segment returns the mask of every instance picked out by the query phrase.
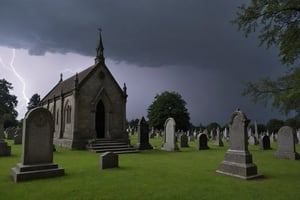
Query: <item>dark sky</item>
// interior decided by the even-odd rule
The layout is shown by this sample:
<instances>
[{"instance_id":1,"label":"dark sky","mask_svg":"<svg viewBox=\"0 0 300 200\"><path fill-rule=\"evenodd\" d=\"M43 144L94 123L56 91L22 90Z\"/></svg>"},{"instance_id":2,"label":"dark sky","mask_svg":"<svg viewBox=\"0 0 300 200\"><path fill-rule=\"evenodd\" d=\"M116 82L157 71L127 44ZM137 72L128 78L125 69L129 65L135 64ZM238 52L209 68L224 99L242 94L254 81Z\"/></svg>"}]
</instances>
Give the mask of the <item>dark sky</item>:
<instances>
[{"instance_id":1,"label":"dark sky","mask_svg":"<svg viewBox=\"0 0 300 200\"><path fill-rule=\"evenodd\" d=\"M234 18L238 6L249 1L243 0L217 0L211 1L189 0L153 0L149 1L131 0L89 0L85 1L79 0L66 1L56 0L28 0L24 1L14 0L0 0L0 46L11 48L28 50L29 55L20 62L19 68L20 72L35 66L26 66L26 59L46 56L47 53L62 54L66 56L64 62L71 62L72 57L67 53L74 53L74 57L79 54L90 59L93 65L98 34L97 28L101 27L108 67L112 70L119 84L127 83L129 96L127 110L127 119L138 118L146 114L147 108L153 100L155 95L166 90L179 92L186 101L192 122L196 125L200 123L205 124L214 121L225 124L236 107L240 107L251 119L265 122L270 118L279 118L279 114L263 107L252 103L249 97L240 97L246 81L254 81L261 77L267 76L276 77L284 72L285 68L278 62L276 50L259 47L259 42L255 34L246 39L242 32L237 32L237 27L229 22ZM43 94L42 90L50 90L58 80L59 72L64 70L57 67L44 69L41 63L40 70L55 72L55 77L48 76L43 79L51 85L45 83L43 87L34 85L36 92ZM24 80L30 81L38 77L27 75L24 71ZM8 76L10 72L1 69L0 78ZM75 66L67 66L73 70L78 70ZM89 65L80 67L83 69Z\"/></svg>"}]
</instances>

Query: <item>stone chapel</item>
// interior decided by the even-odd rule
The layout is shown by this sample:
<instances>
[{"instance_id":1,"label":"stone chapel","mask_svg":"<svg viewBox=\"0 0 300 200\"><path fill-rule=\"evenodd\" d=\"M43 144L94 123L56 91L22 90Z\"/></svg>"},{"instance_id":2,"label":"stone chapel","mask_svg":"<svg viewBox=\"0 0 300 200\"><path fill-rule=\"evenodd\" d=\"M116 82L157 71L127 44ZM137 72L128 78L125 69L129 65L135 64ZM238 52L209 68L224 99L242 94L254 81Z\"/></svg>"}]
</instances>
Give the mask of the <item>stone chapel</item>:
<instances>
[{"instance_id":1,"label":"stone chapel","mask_svg":"<svg viewBox=\"0 0 300 200\"><path fill-rule=\"evenodd\" d=\"M126 131L126 109L127 93L126 84L122 89L112 75L105 63L105 59L103 53L104 49L100 30L99 35L99 40L96 52L95 64L67 79L62 81L62 74L60 80L54 87L42 100L41 105L49 110L52 114L54 118L54 144L60 146L69 148L80 149L85 148L88 141L95 139L104 138L121 141L129 144L128 134Z\"/></svg>"}]
</instances>

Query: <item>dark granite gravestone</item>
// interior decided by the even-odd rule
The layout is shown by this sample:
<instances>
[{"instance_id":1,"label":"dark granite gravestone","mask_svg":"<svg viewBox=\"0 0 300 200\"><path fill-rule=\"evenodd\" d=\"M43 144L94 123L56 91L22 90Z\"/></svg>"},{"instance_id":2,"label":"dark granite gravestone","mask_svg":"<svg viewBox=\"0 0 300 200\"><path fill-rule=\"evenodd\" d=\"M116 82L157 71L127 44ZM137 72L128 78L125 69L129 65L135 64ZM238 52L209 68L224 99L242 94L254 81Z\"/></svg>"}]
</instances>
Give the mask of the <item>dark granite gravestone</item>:
<instances>
[{"instance_id":1,"label":"dark granite gravestone","mask_svg":"<svg viewBox=\"0 0 300 200\"><path fill-rule=\"evenodd\" d=\"M180 137L180 146L183 147L189 147L188 142L188 137L184 132Z\"/></svg>"},{"instance_id":2,"label":"dark granite gravestone","mask_svg":"<svg viewBox=\"0 0 300 200\"><path fill-rule=\"evenodd\" d=\"M142 150L149 149L153 149L149 142L149 130L148 125L143 116L139 121L138 125L137 136L137 149Z\"/></svg>"},{"instance_id":3,"label":"dark granite gravestone","mask_svg":"<svg viewBox=\"0 0 300 200\"><path fill-rule=\"evenodd\" d=\"M269 136L265 135L261 137L259 142L260 150L270 150L271 148L270 144L270 140Z\"/></svg>"},{"instance_id":4,"label":"dark granite gravestone","mask_svg":"<svg viewBox=\"0 0 300 200\"><path fill-rule=\"evenodd\" d=\"M300 159L300 157L298 153L296 152L295 147L295 135L294 131L291 127L287 126L286 126L279 128L277 141L278 143L278 148L276 152L275 153L275 157L277 158L281 158L293 160L297 160Z\"/></svg>"},{"instance_id":5,"label":"dark granite gravestone","mask_svg":"<svg viewBox=\"0 0 300 200\"><path fill-rule=\"evenodd\" d=\"M11 154L11 148L4 139L4 125L3 120L0 116L0 156L10 156Z\"/></svg>"},{"instance_id":6,"label":"dark granite gravestone","mask_svg":"<svg viewBox=\"0 0 300 200\"><path fill-rule=\"evenodd\" d=\"M263 176L257 173L257 167L252 161L252 156L248 150L248 144L247 140L248 136L247 131L247 127L250 121L243 112L241 112L238 108L231 116L229 123L230 142L230 146L229 150L225 153L225 160L220 164L220 168L215 172L247 180L261 177Z\"/></svg>"},{"instance_id":7,"label":"dark granite gravestone","mask_svg":"<svg viewBox=\"0 0 300 200\"><path fill-rule=\"evenodd\" d=\"M117 154L110 152L106 152L100 155L100 164L99 162L100 169L116 168L119 167L118 158L118 154Z\"/></svg>"},{"instance_id":8,"label":"dark granite gravestone","mask_svg":"<svg viewBox=\"0 0 300 200\"><path fill-rule=\"evenodd\" d=\"M176 124L174 119L172 118L168 118L165 123L164 126L164 139L163 143L162 150L171 151L179 151L179 148L176 142L175 130Z\"/></svg>"},{"instance_id":9,"label":"dark granite gravestone","mask_svg":"<svg viewBox=\"0 0 300 200\"><path fill-rule=\"evenodd\" d=\"M199 150L209 149L207 142L208 144L208 138L206 134L204 133L202 133L198 135L197 140L196 149Z\"/></svg>"},{"instance_id":10,"label":"dark granite gravestone","mask_svg":"<svg viewBox=\"0 0 300 200\"><path fill-rule=\"evenodd\" d=\"M25 117L23 123L23 141L22 162L17 164L14 168L11 169L11 175L12 179L16 182L24 181L33 179L44 178L59 176L64 175L64 169L58 167L58 165L53 163L53 135L54 125L53 118L51 112L44 108L38 107L28 112Z\"/></svg>"}]
</instances>

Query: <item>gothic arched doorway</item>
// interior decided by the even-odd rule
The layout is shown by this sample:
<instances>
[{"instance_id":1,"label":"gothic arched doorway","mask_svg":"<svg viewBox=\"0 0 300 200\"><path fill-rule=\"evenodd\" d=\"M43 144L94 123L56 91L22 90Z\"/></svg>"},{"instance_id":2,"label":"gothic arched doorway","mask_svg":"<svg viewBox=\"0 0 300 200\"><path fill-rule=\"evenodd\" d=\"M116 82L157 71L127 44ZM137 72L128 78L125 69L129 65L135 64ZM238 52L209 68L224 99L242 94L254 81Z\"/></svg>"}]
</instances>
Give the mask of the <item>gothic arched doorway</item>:
<instances>
[{"instance_id":1,"label":"gothic arched doorway","mask_svg":"<svg viewBox=\"0 0 300 200\"><path fill-rule=\"evenodd\" d=\"M105 136L105 108L103 102L100 100L97 106L95 121L96 129L97 138L104 138Z\"/></svg>"}]
</instances>

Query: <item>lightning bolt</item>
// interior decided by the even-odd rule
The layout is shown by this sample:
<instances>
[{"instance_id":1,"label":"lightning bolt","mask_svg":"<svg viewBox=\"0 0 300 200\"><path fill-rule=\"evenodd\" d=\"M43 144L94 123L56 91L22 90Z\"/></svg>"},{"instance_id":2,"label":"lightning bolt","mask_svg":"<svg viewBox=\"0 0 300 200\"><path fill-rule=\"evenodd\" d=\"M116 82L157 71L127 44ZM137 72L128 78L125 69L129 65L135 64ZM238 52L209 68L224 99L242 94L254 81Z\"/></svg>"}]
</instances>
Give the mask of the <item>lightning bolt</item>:
<instances>
[{"instance_id":1,"label":"lightning bolt","mask_svg":"<svg viewBox=\"0 0 300 200\"><path fill-rule=\"evenodd\" d=\"M15 54L15 49L12 49L12 58L10 64L10 66L13 72L17 77L22 84L23 88L22 86L22 92L23 98L27 104L29 102L29 98L27 96L25 90L26 92L26 84L23 77L17 72L14 66L14 62L16 53Z\"/></svg>"},{"instance_id":2,"label":"lightning bolt","mask_svg":"<svg viewBox=\"0 0 300 200\"><path fill-rule=\"evenodd\" d=\"M21 83L23 87L22 86L22 90L23 100L24 98L26 105L29 101L29 98L27 96L25 90L26 92L26 84L23 77L17 72L14 66L15 56L16 56L15 49L12 49L12 57L10 62L10 66L11 70L15 75ZM24 106L24 105L25 104L21 105Z\"/></svg>"}]
</instances>

